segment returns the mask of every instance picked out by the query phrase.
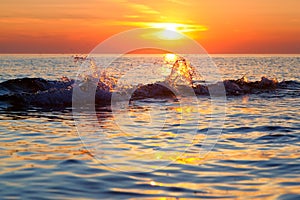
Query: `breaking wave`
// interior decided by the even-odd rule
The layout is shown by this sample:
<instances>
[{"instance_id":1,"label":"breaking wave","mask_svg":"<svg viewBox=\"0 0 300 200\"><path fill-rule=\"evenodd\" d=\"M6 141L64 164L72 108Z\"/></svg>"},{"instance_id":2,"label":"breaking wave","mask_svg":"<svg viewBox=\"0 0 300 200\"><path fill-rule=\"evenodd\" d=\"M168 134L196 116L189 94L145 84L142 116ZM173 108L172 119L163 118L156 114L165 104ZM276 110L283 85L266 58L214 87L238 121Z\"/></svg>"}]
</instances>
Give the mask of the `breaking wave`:
<instances>
[{"instance_id":1,"label":"breaking wave","mask_svg":"<svg viewBox=\"0 0 300 200\"><path fill-rule=\"evenodd\" d=\"M299 96L300 83L297 81L288 81L284 80L280 82L275 79L264 77L257 81L248 81L245 76L236 80L225 80L220 82L207 84L203 81L195 81L194 79L198 76L192 66L186 62L184 58L180 58L175 61L170 74L165 81L136 86L130 100L135 100L151 98L176 98L175 94L168 88L173 87L186 87L193 88L195 95L210 95L209 91L217 85L223 84L227 95L234 96L249 94L254 94L276 92L283 90L292 91L293 94ZM72 95L74 86L85 90L91 82L91 77L86 77L81 81L70 79L63 77L59 80L46 80L42 78L24 78L8 80L0 83L0 108L18 108L20 109L34 107L43 108L60 109L72 106ZM116 81L108 77L104 73L99 76L95 94L95 104L108 105L111 103L112 93L116 92L113 87Z\"/></svg>"}]
</instances>

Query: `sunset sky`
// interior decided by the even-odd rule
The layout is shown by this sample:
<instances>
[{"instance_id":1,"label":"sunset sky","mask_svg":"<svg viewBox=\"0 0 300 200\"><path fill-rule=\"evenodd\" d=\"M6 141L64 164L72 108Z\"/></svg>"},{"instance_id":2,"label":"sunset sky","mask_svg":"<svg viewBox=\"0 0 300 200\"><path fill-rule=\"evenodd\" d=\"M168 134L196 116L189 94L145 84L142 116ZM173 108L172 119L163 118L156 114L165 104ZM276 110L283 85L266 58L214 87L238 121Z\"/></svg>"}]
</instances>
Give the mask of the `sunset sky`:
<instances>
[{"instance_id":1,"label":"sunset sky","mask_svg":"<svg viewBox=\"0 0 300 200\"><path fill-rule=\"evenodd\" d=\"M194 39L198 42L210 53L300 53L300 0L294 0L184 0L106 0L1 0L0 13L0 53L88 53L100 42L119 32L136 28L159 28L177 31Z\"/></svg>"}]
</instances>

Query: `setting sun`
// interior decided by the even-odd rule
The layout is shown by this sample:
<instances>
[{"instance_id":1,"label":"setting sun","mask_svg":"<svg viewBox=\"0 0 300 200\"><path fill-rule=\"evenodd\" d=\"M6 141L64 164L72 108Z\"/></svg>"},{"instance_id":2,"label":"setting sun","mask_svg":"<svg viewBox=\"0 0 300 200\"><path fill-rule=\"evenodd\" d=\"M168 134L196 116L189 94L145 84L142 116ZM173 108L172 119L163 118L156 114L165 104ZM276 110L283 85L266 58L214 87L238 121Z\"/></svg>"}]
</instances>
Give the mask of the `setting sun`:
<instances>
[{"instance_id":1,"label":"setting sun","mask_svg":"<svg viewBox=\"0 0 300 200\"><path fill-rule=\"evenodd\" d=\"M153 23L152 26L154 28L159 28L167 30L174 31L178 31L177 29L179 28L177 27L182 27L185 25L173 23Z\"/></svg>"},{"instance_id":2,"label":"setting sun","mask_svg":"<svg viewBox=\"0 0 300 200\"><path fill-rule=\"evenodd\" d=\"M159 39L166 40L178 40L183 38L185 36L183 35L188 35L191 37L192 37L194 32L200 32L209 30L207 28L207 27L200 25L185 24L179 23L169 22L163 23L165 22L160 22L156 23L144 23L139 25L146 27L155 28L159 29L159 30L156 35Z\"/></svg>"},{"instance_id":3,"label":"setting sun","mask_svg":"<svg viewBox=\"0 0 300 200\"><path fill-rule=\"evenodd\" d=\"M178 26L179 28L179 25L174 23L161 23L161 25L164 30L158 33L158 37L162 39L171 40L180 40L178 39L182 38L182 36L177 29Z\"/></svg>"},{"instance_id":4,"label":"setting sun","mask_svg":"<svg viewBox=\"0 0 300 200\"><path fill-rule=\"evenodd\" d=\"M159 39L168 40L178 40L184 37L183 36L183 35L178 32L166 29L158 32L156 33L158 34L156 34Z\"/></svg>"},{"instance_id":5,"label":"setting sun","mask_svg":"<svg viewBox=\"0 0 300 200\"><path fill-rule=\"evenodd\" d=\"M166 1L136 1L102 0L101 3L97 0L80 1L76 0L70 4L64 0L58 1L10 0L1 4L0 21L2 29L0 36L0 52L5 53L86 53L91 51L96 45L115 34L137 28L154 28L158 29L156 34L150 33L144 37L148 41L150 36L154 39L160 39L164 42L181 42L183 34L193 39L200 44L210 53L299 53L299 0L289 0L285 2L268 0L264 1L255 0L251 1L228 1L230 2L197 0L185 1L172 0ZM282 8L280 9L267 9L265 8Z\"/></svg>"},{"instance_id":6,"label":"setting sun","mask_svg":"<svg viewBox=\"0 0 300 200\"><path fill-rule=\"evenodd\" d=\"M181 38L182 38L182 36L177 29L180 25L175 23L159 23L161 24L157 24L157 28L162 28L163 30L159 32L158 32L157 36L161 39L170 40L177 40Z\"/></svg>"}]
</instances>

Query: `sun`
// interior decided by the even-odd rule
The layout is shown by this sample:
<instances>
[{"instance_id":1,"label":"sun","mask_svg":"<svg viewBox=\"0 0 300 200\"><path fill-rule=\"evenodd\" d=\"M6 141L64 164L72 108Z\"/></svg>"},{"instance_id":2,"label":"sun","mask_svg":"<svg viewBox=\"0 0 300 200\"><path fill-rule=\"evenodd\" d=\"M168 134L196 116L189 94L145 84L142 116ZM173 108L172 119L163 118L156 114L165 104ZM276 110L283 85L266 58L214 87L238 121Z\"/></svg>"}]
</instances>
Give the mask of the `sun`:
<instances>
[{"instance_id":1,"label":"sun","mask_svg":"<svg viewBox=\"0 0 300 200\"><path fill-rule=\"evenodd\" d=\"M174 23L165 23L164 26L165 29L168 30L177 32L178 30L179 25Z\"/></svg>"},{"instance_id":2,"label":"sun","mask_svg":"<svg viewBox=\"0 0 300 200\"><path fill-rule=\"evenodd\" d=\"M187 37L194 38L194 37L198 37L199 34L196 35L195 33L200 32L206 31L209 29L208 28L202 25L196 24L187 24L171 22L134 22L133 25L143 27L155 28L156 30L154 34L152 33L151 35L162 40L183 40Z\"/></svg>"},{"instance_id":3,"label":"sun","mask_svg":"<svg viewBox=\"0 0 300 200\"><path fill-rule=\"evenodd\" d=\"M172 30L166 29L165 30L158 32L157 35L160 39L169 40L178 40L184 37L183 36L183 35L178 32Z\"/></svg>"},{"instance_id":4,"label":"sun","mask_svg":"<svg viewBox=\"0 0 300 200\"><path fill-rule=\"evenodd\" d=\"M179 25L174 23L165 23L164 26L164 30L159 33L159 35L161 39L172 40L178 40L182 38L183 37L181 33L178 30Z\"/></svg>"},{"instance_id":5,"label":"sun","mask_svg":"<svg viewBox=\"0 0 300 200\"><path fill-rule=\"evenodd\" d=\"M183 36L180 30L180 27L184 26L182 24L174 23L154 23L150 25L152 26L151 27L159 29L157 33L156 34L157 37L164 40L178 40L182 38L183 38Z\"/></svg>"},{"instance_id":6,"label":"sun","mask_svg":"<svg viewBox=\"0 0 300 200\"><path fill-rule=\"evenodd\" d=\"M178 29L181 25L182 27L182 24L174 23L153 23L152 22L151 27L156 28L168 30L173 31L178 31Z\"/></svg>"}]
</instances>

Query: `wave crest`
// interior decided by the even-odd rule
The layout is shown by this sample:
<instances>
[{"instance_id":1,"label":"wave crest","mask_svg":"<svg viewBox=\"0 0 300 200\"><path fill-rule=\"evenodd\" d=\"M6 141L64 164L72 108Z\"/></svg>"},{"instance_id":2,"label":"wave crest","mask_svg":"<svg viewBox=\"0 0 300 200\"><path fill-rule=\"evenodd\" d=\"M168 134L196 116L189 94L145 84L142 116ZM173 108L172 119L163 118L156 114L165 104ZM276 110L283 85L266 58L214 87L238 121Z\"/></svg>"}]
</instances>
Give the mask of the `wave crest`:
<instances>
[{"instance_id":1,"label":"wave crest","mask_svg":"<svg viewBox=\"0 0 300 200\"><path fill-rule=\"evenodd\" d=\"M95 92L95 104L110 104L111 100L112 92L118 92L113 89L117 82L116 78L111 78L104 72L100 74L95 71L96 67L95 62L91 61L91 67L96 77L84 76L81 81L77 81L62 77L61 80L47 80L40 78L24 78L8 80L4 82L0 83L0 107L5 108L11 107L20 108L34 107L51 108L63 108L72 106L72 95L74 87L79 87L82 91L87 90L90 84L94 84ZM168 88L181 87L191 87L196 95L209 95L209 91L219 84L223 84L227 95L233 95L254 94L275 91L279 89L293 90L295 94L299 96L300 83L296 81L283 81L279 82L275 79L271 79L263 76L260 81L248 81L245 76L236 80L226 80L216 83L207 84L203 81L194 81L195 77L200 77L195 72L194 68L185 59L181 57L174 62L170 75L163 81L137 86L131 96L131 100L136 100L150 98L176 98L176 94ZM126 88L129 94L134 88Z\"/></svg>"}]
</instances>

